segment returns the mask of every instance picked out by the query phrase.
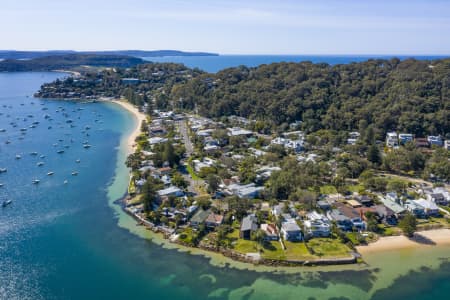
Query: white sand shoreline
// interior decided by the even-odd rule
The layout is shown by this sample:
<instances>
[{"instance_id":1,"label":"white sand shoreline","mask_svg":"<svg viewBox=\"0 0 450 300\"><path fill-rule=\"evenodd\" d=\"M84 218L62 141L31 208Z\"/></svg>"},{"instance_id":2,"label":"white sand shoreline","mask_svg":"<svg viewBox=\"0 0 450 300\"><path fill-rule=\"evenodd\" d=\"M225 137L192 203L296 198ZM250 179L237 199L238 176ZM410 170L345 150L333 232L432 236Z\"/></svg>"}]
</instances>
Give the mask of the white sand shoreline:
<instances>
[{"instance_id":1,"label":"white sand shoreline","mask_svg":"<svg viewBox=\"0 0 450 300\"><path fill-rule=\"evenodd\" d=\"M130 103L123 100L110 100L110 102L120 105L123 108L127 110L132 113L137 120L136 125L136 126L132 132L129 136L127 140L127 154L130 154L134 152L136 146L135 142L136 138L140 135L141 131L141 123L147 119L145 114L139 111L135 106Z\"/></svg>"},{"instance_id":2,"label":"white sand shoreline","mask_svg":"<svg viewBox=\"0 0 450 300\"><path fill-rule=\"evenodd\" d=\"M450 229L437 229L433 230L416 232L415 237L416 238L410 239L404 236L400 236L382 237L377 241L368 245L364 246L360 246L356 247L357 251L364 257L365 254L373 253L377 253L387 251L411 248L422 248L426 247L430 248L435 246L450 245Z\"/></svg>"}]
</instances>

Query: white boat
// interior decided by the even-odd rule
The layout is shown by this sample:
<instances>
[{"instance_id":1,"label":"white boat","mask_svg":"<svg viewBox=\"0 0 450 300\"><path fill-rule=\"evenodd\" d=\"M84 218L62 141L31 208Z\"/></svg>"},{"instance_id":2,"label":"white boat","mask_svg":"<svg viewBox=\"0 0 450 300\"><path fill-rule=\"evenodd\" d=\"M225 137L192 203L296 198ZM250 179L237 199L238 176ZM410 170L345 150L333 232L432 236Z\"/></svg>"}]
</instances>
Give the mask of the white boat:
<instances>
[{"instance_id":1,"label":"white boat","mask_svg":"<svg viewBox=\"0 0 450 300\"><path fill-rule=\"evenodd\" d=\"M48 171L47 176L50 176L54 174L54 172L49 172Z\"/></svg>"},{"instance_id":2,"label":"white boat","mask_svg":"<svg viewBox=\"0 0 450 300\"><path fill-rule=\"evenodd\" d=\"M39 155L38 154L38 152L31 152L30 155L35 156Z\"/></svg>"},{"instance_id":3,"label":"white boat","mask_svg":"<svg viewBox=\"0 0 450 300\"><path fill-rule=\"evenodd\" d=\"M38 161L37 166L43 166L44 164L44 162L39 162Z\"/></svg>"},{"instance_id":4,"label":"white boat","mask_svg":"<svg viewBox=\"0 0 450 300\"><path fill-rule=\"evenodd\" d=\"M5 200L4 202L3 200L2 207L5 207L11 204L12 202L12 200Z\"/></svg>"},{"instance_id":5,"label":"white boat","mask_svg":"<svg viewBox=\"0 0 450 300\"><path fill-rule=\"evenodd\" d=\"M7 168L0 168L0 173L3 173L7 172Z\"/></svg>"},{"instance_id":6,"label":"white boat","mask_svg":"<svg viewBox=\"0 0 450 300\"><path fill-rule=\"evenodd\" d=\"M40 157L41 159L45 158L45 155L41 155Z\"/></svg>"},{"instance_id":7,"label":"white boat","mask_svg":"<svg viewBox=\"0 0 450 300\"><path fill-rule=\"evenodd\" d=\"M76 163L80 163L81 161L82 160L78 159L77 158Z\"/></svg>"},{"instance_id":8,"label":"white boat","mask_svg":"<svg viewBox=\"0 0 450 300\"><path fill-rule=\"evenodd\" d=\"M34 184L39 184L40 182L40 180L36 179L35 179L31 182Z\"/></svg>"},{"instance_id":9,"label":"white boat","mask_svg":"<svg viewBox=\"0 0 450 300\"><path fill-rule=\"evenodd\" d=\"M5 185L2 183L0 183L0 187L3 187Z\"/></svg>"},{"instance_id":10,"label":"white boat","mask_svg":"<svg viewBox=\"0 0 450 300\"><path fill-rule=\"evenodd\" d=\"M64 153L64 150L58 150L57 153L60 154Z\"/></svg>"},{"instance_id":11,"label":"white boat","mask_svg":"<svg viewBox=\"0 0 450 300\"><path fill-rule=\"evenodd\" d=\"M16 155L15 158L15 159L19 160L17 159L21 159L21 156L20 155Z\"/></svg>"},{"instance_id":12,"label":"white boat","mask_svg":"<svg viewBox=\"0 0 450 300\"><path fill-rule=\"evenodd\" d=\"M68 180L64 180L64 184L68 184Z\"/></svg>"},{"instance_id":13,"label":"white boat","mask_svg":"<svg viewBox=\"0 0 450 300\"><path fill-rule=\"evenodd\" d=\"M87 144L83 145L83 147L87 149L91 147L91 145Z\"/></svg>"},{"instance_id":14,"label":"white boat","mask_svg":"<svg viewBox=\"0 0 450 300\"><path fill-rule=\"evenodd\" d=\"M71 173L72 175L73 176L77 176L78 174L79 173L75 171Z\"/></svg>"}]
</instances>

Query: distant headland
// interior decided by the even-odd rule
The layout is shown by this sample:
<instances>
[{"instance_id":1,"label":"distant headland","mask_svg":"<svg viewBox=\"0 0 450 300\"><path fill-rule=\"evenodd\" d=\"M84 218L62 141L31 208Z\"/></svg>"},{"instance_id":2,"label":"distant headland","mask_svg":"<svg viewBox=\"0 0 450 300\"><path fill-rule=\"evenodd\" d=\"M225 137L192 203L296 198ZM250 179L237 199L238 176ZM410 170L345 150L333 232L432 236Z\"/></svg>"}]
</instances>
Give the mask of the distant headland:
<instances>
[{"instance_id":1,"label":"distant headland","mask_svg":"<svg viewBox=\"0 0 450 300\"><path fill-rule=\"evenodd\" d=\"M151 57L174 56L217 56L220 55L216 53L200 52L188 52L176 50L153 50L149 51L145 50L119 50L97 51L85 51L63 50L34 51L3 50L0 50L0 59L31 59L50 56L65 55L85 54L106 55L117 55L137 57Z\"/></svg>"}]
</instances>

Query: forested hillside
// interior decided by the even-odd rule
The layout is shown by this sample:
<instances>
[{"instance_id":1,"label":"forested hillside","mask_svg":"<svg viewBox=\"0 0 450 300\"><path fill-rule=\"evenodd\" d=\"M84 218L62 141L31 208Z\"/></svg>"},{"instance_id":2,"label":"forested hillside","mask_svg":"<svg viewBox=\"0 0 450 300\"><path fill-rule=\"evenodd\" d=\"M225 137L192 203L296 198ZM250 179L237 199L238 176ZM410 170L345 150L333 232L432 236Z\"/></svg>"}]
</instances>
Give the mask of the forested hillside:
<instances>
[{"instance_id":1,"label":"forested hillside","mask_svg":"<svg viewBox=\"0 0 450 300\"><path fill-rule=\"evenodd\" d=\"M370 60L366 62L331 66L327 64L297 63L278 63L252 68L242 67L226 69L216 74L205 74L187 82L173 87L170 94L172 100L184 109L197 109L200 114L211 117L237 115L263 121L267 124L285 127L288 123L298 120L303 121L303 129L310 132L320 129L347 130L365 129L372 124L376 133L381 137L387 130L395 130L412 133L421 136L427 134L445 134L450 132L450 59L428 61L390 59L392 60Z\"/></svg>"}]
</instances>

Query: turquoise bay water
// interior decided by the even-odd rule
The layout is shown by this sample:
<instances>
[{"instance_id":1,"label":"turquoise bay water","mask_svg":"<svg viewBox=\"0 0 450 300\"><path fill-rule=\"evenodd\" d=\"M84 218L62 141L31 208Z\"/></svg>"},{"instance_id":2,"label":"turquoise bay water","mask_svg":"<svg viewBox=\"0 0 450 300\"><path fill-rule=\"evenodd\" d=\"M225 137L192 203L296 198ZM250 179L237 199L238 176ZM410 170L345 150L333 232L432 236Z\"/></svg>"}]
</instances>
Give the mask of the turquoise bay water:
<instances>
[{"instance_id":1,"label":"turquoise bay water","mask_svg":"<svg viewBox=\"0 0 450 300\"><path fill-rule=\"evenodd\" d=\"M13 203L5 208L0 208L0 299L267 299L398 299L407 295L412 299L440 298L450 293L449 278L450 272L449 249L440 247L384 254L380 256L368 257L369 266L334 267L317 269L280 269L276 275L262 268L234 263L217 255L208 258L161 246L140 236L153 238L155 242L159 241L111 203L125 192L128 175L123 163L125 157L124 140L136 124L132 115L113 104L97 103L88 104L34 99L30 96L43 83L65 75L53 73L14 73L0 75L0 127L8 130L0 133L0 168L8 168L7 173L0 174L0 200L12 199ZM87 150L81 146L86 139L93 146ZM27 128L27 132L21 141L20 128ZM32 184L33 178L42 180L37 186ZM34 121L41 122L34 128L28 128ZM65 149L64 155L55 153L61 148ZM45 120L44 114L49 114L53 120ZM37 161L42 161L46 164L38 168ZM73 128L65 121L73 119ZM78 176L71 176L72 171L79 171ZM45 176L50 171L54 172L54 176ZM14 159L17 154L23 157L19 160ZM14 128L10 122L15 122L18 126ZM36 150L38 156L29 155Z\"/></svg>"},{"instance_id":2,"label":"turquoise bay water","mask_svg":"<svg viewBox=\"0 0 450 300\"><path fill-rule=\"evenodd\" d=\"M390 59L394 56L388 55L380 56L372 55L289 55L222 55L218 56L186 56L148 57L143 59L155 62L167 62L182 63L189 67L194 68L196 67L208 72L216 72L225 68L234 67L241 65L252 67L258 66L262 64L268 64L278 62L293 62L310 61L314 63L327 63L331 65L340 64L345 64L353 62L361 62L373 58ZM401 55L396 57L403 59L413 57L417 59L436 59L445 57L443 56L413 56Z\"/></svg>"}]
</instances>

